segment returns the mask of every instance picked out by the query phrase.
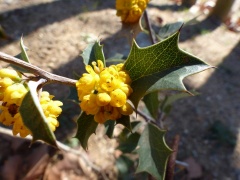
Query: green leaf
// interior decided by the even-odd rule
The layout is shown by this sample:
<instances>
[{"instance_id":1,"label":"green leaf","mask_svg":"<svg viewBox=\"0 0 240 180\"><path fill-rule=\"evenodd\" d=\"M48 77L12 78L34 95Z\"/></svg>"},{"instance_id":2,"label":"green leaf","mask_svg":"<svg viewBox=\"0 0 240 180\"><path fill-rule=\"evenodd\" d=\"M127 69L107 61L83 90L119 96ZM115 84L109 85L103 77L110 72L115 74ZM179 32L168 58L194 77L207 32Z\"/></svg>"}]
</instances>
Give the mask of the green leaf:
<instances>
[{"instance_id":1,"label":"green leaf","mask_svg":"<svg viewBox=\"0 0 240 180\"><path fill-rule=\"evenodd\" d=\"M30 61L26 51L27 49L28 48L24 45L23 40L23 39L22 36L20 41L21 55L21 59L26 62L30 63Z\"/></svg>"},{"instance_id":2,"label":"green leaf","mask_svg":"<svg viewBox=\"0 0 240 180\"><path fill-rule=\"evenodd\" d=\"M133 121L132 123L131 121L132 132L128 131L130 130L126 128L124 128L118 137L118 140L120 144L125 142L132 133L136 133L140 127L142 127L143 122L141 121Z\"/></svg>"},{"instance_id":3,"label":"green leaf","mask_svg":"<svg viewBox=\"0 0 240 180\"><path fill-rule=\"evenodd\" d=\"M159 104L158 96L158 92L156 91L157 92L153 92L148 94L144 96L143 100L148 110L153 118L156 119L158 114Z\"/></svg>"},{"instance_id":4,"label":"green leaf","mask_svg":"<svg viewBox=\"0 0 240 180\"><path fill-rule=\"evenodd\" d=\"M29 91L25 96L19 109L24 125L32 132L33 140L31 141L35 142L37 140L42 140L47 143L53 146L57 147L56 140L56 139L52 131L49 126L39 101L37 90L38 82L30 81L28 83Z\"/></svg>"},{"instance_id":5,"label":"green leaf","mask_svg":"<svg viewBox=\"0 0 240 180\"><path fill-rule=\"evenodd\" d=\"M128 116L123 115L121 118L116 120L116 124L121 124L125 127L126 127L131 133L132 129L130 121L130 117Z\"/></svg>"},{"instance_id":6,"label":"green leaf","mask_svg":"<svg viewBox=\"0 0 240 180\"><path fill-rule=\"evenodd\" d=\"M125 68L129 73L132 80L132 86L133 92L129 98L133 103L136 109L139 102L142 97L147 94L158 90L171 89L181 91L187 91L182 81L185 77L202 71L212 67L196 57L185 52L178 47L179 31L163 41L148 47L143 48L139 48L135 41L134 41L129 55L125 63Z\"/></svg>"},{"instance_id":7,"label":"green leaf","mask_svg":"<svg viewBox=\"0 0 240 180\"><path fill-rule=\"evenodd\" d=\"M105 67L105 59L104 54L102 48L104 47L99 43L101 42L97 41L96 42L88 44L88 46L84 50L81 56L83 57L84 64L86 65L90 64L94 61L101 60L103 63Z\"/></svg>"},{"instance_id":8,"label":"green leaf","mask_svg":"<svg viewBox=\"0 0 240 180\"><path fill-rule=\"evenodd\" d=\"M122 141L119 145L117 149L118 149L124 153L130 153L137 147L140 136L140 134L138 133L131 133L126 140L127 141Z\"/></svg>"},{"instance_id":9,"label":"green leaf","mask_svg":"<svg viewBox=\"0 0 240 180\"><path fill-rule=\"evenodd\" d=\"M139 140L139 149L137 150L139 155L139 164L137 168L136 173L145 172L147 172L157 179L160 180L164 180L165 178L165 174L168 158L172 151L167 145L165 142L164 135L165 135L165 131L161 130L156 126L150 123L148 124L147 124Z\"/></svg>"},{"instance_id":10,"label":"green leaf","mask_svg":"<svg viewBox=\"0 0 240 180\"><path fill-rule=\"evenodd\" d=\"M113 133L115 125L116 122L112 120L109 120L104 123L105 127L106 135L110 138L112 138Z\"/></svg>"},{"instance_id":11,"label":"green leaf","mask_svg":"<svg viewBox=\"0 0 240 180\"><path fill-rule=\"evenodd\" d=\"M75 137L79 140L82 147L86 150L87 148L87 143L90 136L94 133L95 133L98 123L96 121L95 123L94 116L92 115L88 115L84 112L82 112L79 117L77 121L77 132Z\"/></svg>"},{"instance_id":12,"label":"green leaf","mask_svg":"<svg viewBox=\"0 0 240 180\"><path fill-rule=\"evenodd\" d=\"M28 58L27 52L27 48L24 44L23 42L23 38L21 37L20 43L21 53L15 56L15 57L24 61L30 63L29 56ZM12 64L10 64L11 67L18 71L27 73L30 72L30 71L19 66Z\"/></svg>"},{"instance_id":13,"label":"green leaf","mask_svg":"<svg viewBox=\"0 0 240 180\"><path fill-rule=\"evenodd\" d=\"M160 39L164 39L170 36L175 33L183 26L183 22L175 22L173 23L167 24L160 28L159 32L158 33L158 37L159 35Z\"/></svg>"}]
</instances>

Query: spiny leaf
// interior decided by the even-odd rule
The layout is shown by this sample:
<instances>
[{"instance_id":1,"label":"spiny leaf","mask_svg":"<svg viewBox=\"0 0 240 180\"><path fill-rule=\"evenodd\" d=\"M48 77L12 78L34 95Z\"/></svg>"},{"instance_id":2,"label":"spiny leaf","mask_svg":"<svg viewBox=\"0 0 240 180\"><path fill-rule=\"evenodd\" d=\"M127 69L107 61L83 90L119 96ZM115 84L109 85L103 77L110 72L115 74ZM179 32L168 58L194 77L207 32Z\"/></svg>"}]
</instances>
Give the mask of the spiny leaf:
<instances>
[{"instance_id":1,"label":"spiny leaf","mask_svg":"<svg viewBox=\"0 0 240 180\"><path fill-rule=\"evenodd\" d=\"M19 109L22 118L25 126L32 132L33 140L31 141L35 142L37 140L42 140L47 143L53 146L57 147L56 140L54 135L48 124L47 120L45 116L39 101L39 99L36 91L37 91L38 82L31 81L28 83L29 91L25 96Z\"/></svg>"},{"instance_id":2,"label":"spiny leaf","mask_svg":"<svg viewBox=\"0 0 240 180\"><path fill-rule=\"evenodd\" d=\"M159 33L158 31L158 35L160 39L164 39L170 36L180 29L183 25L183 23L181 22L175 22L173 23L167 24L160 28Z\"/></svg>"},{"instance_id":3,"label":"spiny leaf","mask_svg":"<svg viewBox=\"0 0 240 180\"><path fill-rule=\"evenodd\" d=\"M139 149L137 150L139 155L139 164L137 168L136 173L145 172L147 172L157 179L160 180L164 180L165 178L165 174L167 162L169 156L172 152L172 151L167 145L165 142L164 135L165 135L165 131L161 130L156 126L150 123L148 124L147 124L139 140Z\"/></svg>"},{"instance_id":4,"label":"spiny leaf","mask_svg":"<svg viewBox=\"0 0 240 180\"><path fill-rule=\"evenodd\" d=\"M125 63L125 68L129 73L132 80L132 84L133 92L129 98L133 103L136 109L139 102L142 97L147 94L159 90L168 89L172 89L182 91L187 91L185 87L182 82L183 79L188 76L202 71L212 67L207 64L196 57L185 52L178 47L179 31L163 41L148 47L142 48L138 47L135 41L134 41L129 55Z\"/></svg>"},{"instance_id":5,"label":"spiny leaf","mask_svg":"<svg viewBox=\"0 0 240 180\"><path fill-rule=\"evenodd\" d=\"M23 37L21 37L20 43L21 53L19 53L19 54L14 57L16 57L26 62L30 63L29 56L28 58L27 52L27 48L24 44L23 41ZM29 72L28 70L16 65L12 64L10 66L14 68L14 69L18 71L27 73Z\"/></svg>"},{"instance_id":6,"label":"spiny leaf","mask_svg":"<svg viewBox=\"0 0 240 180\"><path fill-rule=\"evenodd\" d=\"M94 116L92 115L88 115L84 112L82 112L79 117L77 121L77 126L78 124L76 136L75 137L79 140L82 147L86 150L87 148L87 143L90 136L94 133L95 133L98 123L94 121Z\"/></svg>"},{"instance_id":7,"label":"spiny leaf","mask_svg":"<svg viewBox=\"0 0 240 180\"><path fill-rule=\"evenodd\" d=\"M112 138L113 133L116 122L112 120L109 120L104 123L105 127L105 131L107 136L110 138Z\"/></svg>"},{"instance_id":8,"label":"spiny leaf","mask_svg":"<svg viewBox=\"0 0 240 180\"><path fill-rule=\"evenodd\" d=\"M117 150L118 148L121 152L122 150L122 153L130 153L137 147L140 136L140 134L135 132L136 133L131 133L127 138L126 140L121 142L118 147Z\"/></svg>"},{"instance_id":9,"label":"spiny leaf","mask_svg":"<svg viewBox=\"0 0 240 180\"><path fill-rule=\"evenodd\" d=\"M23 39L22 36L20 41L21 55L21 59L26 62L30 63L30 61L26 51L27 49L28 48L24 45L23 40Z\"/></svg>"},{"instance_id":10,"label":"spiny leaf","mask_svg":"<svg viewBox=\"0 0 240 180\"><path fill-rule=\"evenodd\" d=\"M126 142L124 141L128 141L127 140L132 133L137 133L137 131L138 131L141 126L142 128L143 122L141 121L133 121L132 123L131 121L132 132L128 131L130 130L126 128L124 128L118 137L118 141L120 144Z\"/></svg>"},{"instance_id":11,"label":"spiny leaf","mask_svg":"<svg viewBox=\"0 0 240 180\"><path fill-rule=\"evenodd\" d=\"M83 57L84 63L86 65L90 64L94 61L101 60L104 64L105 66L105 59L104 54L102 48L104 47L99 43L101 42L97 41L96 42L88 44L88 46L84 50L81 56Z\"/></svg>"},{"instance_id":12,"label":"spiny leaf","mask_svg":"<svg viewBox=\"0 0 240 180\"><path fill-rule=\"evenodd\" d=\"M144 96L143 100L148 110L152 117L156 119L158 114L159 104L158 96L158 92L156 91L157 92L153 92L148 94Z\"/></svg>"}]
</instances>

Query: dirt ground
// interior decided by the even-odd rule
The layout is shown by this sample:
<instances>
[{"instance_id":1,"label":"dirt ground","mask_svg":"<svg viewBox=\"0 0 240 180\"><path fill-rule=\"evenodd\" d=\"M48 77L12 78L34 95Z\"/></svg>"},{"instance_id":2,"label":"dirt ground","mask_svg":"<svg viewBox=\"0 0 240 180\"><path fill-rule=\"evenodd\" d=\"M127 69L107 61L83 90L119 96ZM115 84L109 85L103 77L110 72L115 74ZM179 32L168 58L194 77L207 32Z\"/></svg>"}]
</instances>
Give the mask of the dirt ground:
<instances>
[{"instance_id":1,"label":"dirt ground","mask_svg":"<svg viewBox=\"0 0 240 180\"><path fill-rule=\"evenodd\" d=\"M220 25L213 21L205 21L202 14L194 24L182 27L180 39L180 47L212 65L218 67L192 76L185 79L184 82L189 90L196 90L200 95L180 100L175 103L166 123L168 127L167 139L171 140L176 134L180 135L179 150L177 160L190 163L191 167L187 176L176 174L176 179L206 179L227 180L240 178L240 148L237 140L240 124L240 98L239 91L240 85L239 81L240 57L240 35L227 29L225 25ZM74 78L73 72L79 74L83 71L80 54L87 44L101 38L106 59L119 53L127 57L129 50L128 41L120 35L121 25L119 18L115 16L115 1L111 0L100 1L80 0L33 0L0 0L0 24L9 36L9 40L0 39L0 51L14 56L20 52L19 43L20 38L23 34L25 44L29 49L28 53L32 64L59 75ZM57 152L49 146L36 143L29 149L29 141L10 136L2 132L0 136L0 174L0 178L9 180L18 179L116 179L117 171L114 162L118 153L115 149L116 145L115 140L111 140L98 134L91 137L88 152L83 151L76 143L74 138L68 141L81 155L70 152ZM199 15L176 5L171 1L164 0L162 1L152 0L148 8L150 20L155 30L159 30L160 20L165 24L180 21L187 21ZM74 132L72 116L66 113L65 122L60 128L63 132L57 131L59 139L66 139L72 136ZM58 98L65 98L68 91L63 85L54 85L47 88ZM146 34L141 33L137 38L138 45L142 46L151 45L149 38ZM92 165L86 164L86 159L101 168L100 172ZM78 107L74 107L73 113L78 113ZM7 65L1 62L1 66Z\"/></svg>"}]
</instances>

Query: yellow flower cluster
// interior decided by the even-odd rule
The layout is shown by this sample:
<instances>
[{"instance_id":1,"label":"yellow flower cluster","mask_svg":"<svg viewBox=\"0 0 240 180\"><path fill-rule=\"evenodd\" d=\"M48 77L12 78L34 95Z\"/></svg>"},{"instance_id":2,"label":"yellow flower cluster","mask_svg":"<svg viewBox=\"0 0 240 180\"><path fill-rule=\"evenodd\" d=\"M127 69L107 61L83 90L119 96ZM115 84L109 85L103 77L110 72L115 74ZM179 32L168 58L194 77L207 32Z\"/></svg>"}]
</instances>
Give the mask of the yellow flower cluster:
<instances>
[{"instance_id":1,"label":"yellow flower cluster","mask_svg":"<svg viewBox=\"0 0 240 180\"><path fill-rule=\"evenodd\" d=\"M53 130L54 132L59 125L59 122L57 121L57 117L61 114L62 110L60 106L61 106L64 104L60 101L56 100L52 100L54 96L49 94L47 91L42 91L41 94L40 103L50 128L51 128L52 132Z\"/></svg>"},{"instance_id":2,"label":"yellow flower cluster","mask_svg":"<svg viewBox=\"0 0 240 180\"><path fill-rule=\"evenodd\" d=\"M1 103L0 108L0 122L7 126L13 126L12 130L14 135L20 134L21 137L25 137L31 133L23 123L21 116L19 112L19 108L21 104L24 97L28 91L28 90L21 81L22 80L21 75L17 73L17 71L9 69L0 69L0 99ZM59 124L56 118L58 117L61 112L61 108L62 102L58 101L52 101L53 96L52 96L47 92L42 92L41 94L40 103L43 109L43 111L48 121L50 128L54 131Z\"/></svg>"},{"instance_id":3,"label":"yellow flower cluster","mask_svg":"<svg viewBox=\"0 0 240 180\"><path fill-rule=\"evenodd\" d=\"M147 5L150 0L116 0L117 17L118 16L120 16L123 23L133 23L137 22L140 18L142 14L147 6Z\"/></svg>"},{"instance_id":4,"label":"yellow flower cluster","mask_svg":"<svg viewBox=\"0 0 240 180\"><path fill-rule=\"evenodd\" d=\"M115 120L119 119L123 115L128 115L132 114L133 110L131 106L127 101L128 97L132 92L132 88L130 87L131 81L130 77L127 73L123 68L123 64L113 65L109 67L104 67L103 62L97 59L97 63L95 62L92 63L92 66L88 65L86 67L86 71L89 73L84 73L82 77L77 81L76 85L80 102L80 108L88 114L94 115L94 120L99 123L103 123L107 120Z\"/></svg>"}]
</instances>

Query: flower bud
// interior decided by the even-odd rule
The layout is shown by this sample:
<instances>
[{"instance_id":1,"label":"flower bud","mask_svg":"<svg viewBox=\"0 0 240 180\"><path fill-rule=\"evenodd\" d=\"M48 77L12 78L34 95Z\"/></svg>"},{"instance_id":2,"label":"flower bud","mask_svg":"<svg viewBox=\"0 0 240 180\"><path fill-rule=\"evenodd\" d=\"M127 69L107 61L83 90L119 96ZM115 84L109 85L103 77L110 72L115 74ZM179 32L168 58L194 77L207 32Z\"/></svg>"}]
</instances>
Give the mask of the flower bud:
<instances>
[{"instance_id":1,"label":"flower bud","mask_svg":"<svg viewBox=\"0 0 240 180\"><path fill-rule=\"evenodd\" d=\"M129 115L133 113L133 109L131 105L127 102L126 103L126 104L118 108L119 112L124 115Z\"/></svg>"},{"instance_id":2,"label":"flower bud","mask_svg":"<svg viewBox=\"0 0 240 180\"><path fill-rule=\"evenodd\" d=\"M21 79L17 71L11 69L3 68L4 69L0 69L0 78L2 78L6 77L10 78L14 81L18 81L21 80Z\"/></svg>"},{"instance_id":3,"label":"flower bud","mask_svg":"<svg viewBox=\"0 0 240 180\"><path fill-rule=\"evenodd\" d=\"M97 96L96 102L98 106L104 106L108 105L111 100L111 96L110 98L109 94L105 93L98 93Z\"/></svg>"},{"instance_id":4,"label":"flower bud","mask_svg":"<svg viewBox=\"0 0 240 180\"><path fill-rule=\"evenodd\" d=\"M102 124L103 123L106 121L104 115L104 113L100 111L98 113L94 115L94 120L97 122Z\"/></svg>"},{"instance_id":5,"label":"flower bud","mask_svg":"<svg viewBox=\"0 0 240 180\"><path fill-rule=\"evenodd\" d=\"M96 114L99 110L100 107L96 105L96 103L97 95L95 94L90 94L88 95L87 95L83 97L83 101L80 104L81 109L87 113L85 114L92 114L92 115Z\"/></svg>"},{"instance_id":6,"label":"flower bud","mask_svg":"<svg viewBox=\"0 0 240 180\"><path fill-rule=\"evenodd\" d=\"M114 107L118 107L122 106L126 103L127 97L125 93L120 89L117 89L113 91L110 93L111 100L110 103L110 105Z\"/></svg>"}]
</instances>

